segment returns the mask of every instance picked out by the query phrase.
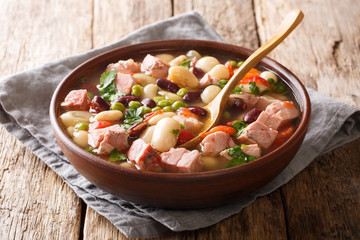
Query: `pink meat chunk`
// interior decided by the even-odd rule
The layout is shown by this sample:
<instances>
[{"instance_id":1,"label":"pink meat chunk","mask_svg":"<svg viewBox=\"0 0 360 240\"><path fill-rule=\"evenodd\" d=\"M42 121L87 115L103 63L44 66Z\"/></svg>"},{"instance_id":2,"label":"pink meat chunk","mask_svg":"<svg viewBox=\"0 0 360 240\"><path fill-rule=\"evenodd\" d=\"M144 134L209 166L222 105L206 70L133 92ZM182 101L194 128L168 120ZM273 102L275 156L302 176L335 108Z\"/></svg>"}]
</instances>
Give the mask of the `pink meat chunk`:
<instances>
[{"instance_id":1,"label":"pink meat chunk","mask_svg":"<svg viewBox=\"0 0 360 240\"><path fill-rule=\"evenodd\" d=\"M184 148L172 148L167 152L165 152L161 154L161 166L166 170L172 172L188 173L201 171L202 167L202 164L199 151L195 150L190 151Z\"/></svg>"},{"instance_id":2,"label":"pink meat chunk","mask_svg":"<svg viewBox=\"0 0 360 240\"><path fill-rule=\"evenodd\" d=\"M116 75L115 84L119 92L126 94L129 94L131 91L132 86L136 85L137 84L136 80L131 74L121 73L117 73Z\"/></svg>"},{"instance_id":3,"label":"pink meat chunk","mask_svg":"<svg viewBox=\"0 0 360 240\"><path fill-rule=\"evenodd\" d=\"M66 110L72 111L81 110L85 110L83 111L89 110L90 106L90 100L87 95L87 90L83 89L79 89L81 90L74 90L70 91L66 97L65 96L64 102L61 103L61 107Z\"/></svg>"},{"instance_id":4,"label":"pink meat chunk","mask_svg":"<svg viewBox=\"0 0 360 240\"><path fill-rule=\"evenodd\" d=\"M124 61L125 60L121 60L116 63L109 64L106 69L106 72L111 70L115 70L118 73L135 73L139 72L139 64L133 61L135 60L132 59L131 59Z\"/></svg>"},{"instance_id":5,"label":"pink meat chunk","mask_svg":"<svg viewBox=\"0 0 360 240\"><path fill-rule=\"evenodd\" d=\"M192 132L198 132L201 128L203 124L203 123L196 119L197 118L190 117L186 117L182 115L176 115L172 118L174 119L180 123L184 125L184 129L188 130Z\"/></svg>"},{"instance_id":6,"label":"pink meat chunk","mask_svg":"<svg viewBox=\"0 0 360 240\"><path fill-rule=\"evenodd\" d=\"M262 109L260 110L265 110L267 106L271 104L272 103L277 102L281 102L281 101L275 98L274 98L267 96L260 96L256 105L256 107Z\"/></svg>"},{"instance_id":7,"label":"pink meat chunk","mask_svg":"<svg viewBox=\"0 0 360 240\"><path fill-rule=\"evenodd\" d=\"M257 120L259 122L260 122L273 129L276 130L281 126L285 124L298 117L300 113L298 109L294 106L291 103L290 106L284 105L284 102L274 102L267 106L265 110L259 116Z\"/></svg>"},{"instance_id":8,"label":"pink meat chunk","mask_svg":"<svg viewBox=\"0 0 360 240\"><path fill-rule=\"evenodd\" d=\"M228 99L228 104L231 106L238 100L240 99L244 101L247 105L248 110L249 109L252 108L258 103L259 99L260 98L252 94L246 93L242 93L244 94L231 94Z\"/></svg>"},{"instance_id":9,"label":"pink meat chunk","mask_svg":"<svg viewBox=\"0 0 360 240\"><path fill-rule=\"evenodd\" d=\"M207 86L211 84L218 84L220 79L214 77L207 73L200 79L200 80L199 84L201 88L205 88Z\"/></svg>"},{"instance_id":10,"label":"pink meat chunk","mask_svg":"<svg viewBox=\"0 0 360 240\"><path fill-rule=\"evenodd\" d=\"M156 78L166 78L168 74L168 71L170 67L170 65L159 58L156 57L149 54L144 58L144 59L141 65L141 70L146 73L144 74L150 75Z\"/></svg>"},{"instance_id":11,"label":"pink meat chunk","mask_svg":"<svg viewBox=\"0 0 360 240\"><path fill-rule=\"evenodd\" d=\"M230 149L226 149L220 152L220 156L221 156L226 159L228 160L232 160L234 158L228 154L229 150Z\"/></svg>"},{"instance_id":12,"label":"pink meat chunk","mask_svg":"<svg viewBox=\"0 0 360 240\"><path fill-rule=\"evenodd\" d=\"M202 150L204 155L215 156L219 154L220 152L226 148L230 148L235 146L235 144L228 133L222 132L216 132L210 134L203 139L201 143Z\"/></svg>"},{"instance_id":13,"label":"pink meat chunk","mask_svg":"<svg viewBox=\"0 0 360 240\"><path fill-rule=\"evenodd\" d=\"M259 158L261 155L261 148L257 145L259 144L252 144L248 145L245 145L241 146L241 149L245 154L253 156L257 158Z\"/></svg>"},{"instance_id":14,"label":"pink meat chunk","mask_svg":"<svg viewBox=\"0 0 360 240\"><path fill-rule=\"evenodd\" d=\"M247 126L240 136L238 137L238 141L243 144L253 144L257 143L261 148L265 148L265 149L269 148L275 139L278 133L277 131L272 129L260 122L256 121Z\"/></svg>"},{"instance_id":15,"label":"pink meat chunk","mask_svg":"<svg viewBox=\"0 0 360 240\"><path fill-rule=\"evenodd\" d=\"M100 155L108 154L115 148L120 151L127 149L129 145L128 144L128 134L125 129L121 127L117 124L104 128L91 130L89 132L95 147L98 151L99 156Z\"/></svg>"},{"instance_id":16,"label":"pink meat chunk","mask_svg":"<svg viewBox=\"0 0 360 240\"><path fill-rule=\"evenodd\" d=\"M149 144L147 143L142 139L136 139L138 140L134 141L128 151L128 159L132 162L136 164L140 169L147 170L155 169L160 162L161 158L157 151Z\"/></svg>"}]
</instances>

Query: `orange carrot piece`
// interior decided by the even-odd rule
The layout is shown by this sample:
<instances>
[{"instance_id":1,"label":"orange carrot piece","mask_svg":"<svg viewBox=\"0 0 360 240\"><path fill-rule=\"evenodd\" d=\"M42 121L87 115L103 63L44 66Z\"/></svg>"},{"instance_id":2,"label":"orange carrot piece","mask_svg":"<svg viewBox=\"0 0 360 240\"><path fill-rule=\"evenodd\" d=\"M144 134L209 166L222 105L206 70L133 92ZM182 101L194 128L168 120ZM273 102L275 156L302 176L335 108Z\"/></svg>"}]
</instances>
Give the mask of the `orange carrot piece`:
<instances>
[{"instance_id":1,"label":"orange carrot piece","mask_svg":"<svg viewBox=\"0 0 360 240\"><path fill-rule=\"evenodd\" d=\"M283 104L284 107L295 107L293 103L288 101L284 101Z\"/></svg>"},{"instance_id":2,"label":"orange carrot piece","mask_svg":"<svg viewBox=\"0 0 360 240\"><path fill-rule=\"evenodd\" d=\"M165 112L163 111L165 110L158 110L158 111L151 113L146 114L145 120L143 121L147 122L152 118L155 116L159 115Z\"/></svg>"},{"instance_id":3,"label":"orange carrot piece","mask_svg":"<svg viewBox=\"0 0 360 240\"><path fill-rule=\"evenodd\" d=\"M253 68L242 78L245 79L252 78L256 75L259 75L260 73L257 69Z\"/></svg>"},{"instance_id":4,"label":"orange carrot piece","mask_svg":"<svg viewBox=\"0 0 360 240\"><path fill-rule=\"evenodd\" d=\"M288 124L287 124L279 128L277 138L282 139L286 139L290 137L294 132L295 131L295 127L290 123Z\"/></svg>"},{"instance_id":5,"label":"orange carrot piece","mask_svg":"<svg viewBox=\"0 0 360 240\"><path fill-rule=\"evenodd\" d=\"M249 84L249 82L255 82L257 84L263 85L267 87L269 87L272 85L269 82L258 75L256 75L250 78L245 78L247 79L243 78L239 83L240 84Z\"/></svg>"},{"instance_id":6,"label":"orange carrot piece","mask_svg":"<svg viewBox=\"0 0 360 240\"><path fill-rule=\"evenodd\" d=\"M205 138L207 136L212 133L218 132L220 131L228 133L231 135L233 135L237 132L236 131L233 127L231 127L224 125L220 125L218 126L217 126L209 130L208 132L200 134L200 136L199 136L201 140Z\"/></svg>"},{"instance_id":7,"label":"orange carrot piece","mask_svg":"<svg viewBox=\"0 0 360 240\"><path fill-rule=\"evenodd\" d=\"M193 113L187 108L182 107L176 112L180 115L182 115L186 117L191 117L197 119L199 119L199 116Z\"/></svg>"}]
</instances>

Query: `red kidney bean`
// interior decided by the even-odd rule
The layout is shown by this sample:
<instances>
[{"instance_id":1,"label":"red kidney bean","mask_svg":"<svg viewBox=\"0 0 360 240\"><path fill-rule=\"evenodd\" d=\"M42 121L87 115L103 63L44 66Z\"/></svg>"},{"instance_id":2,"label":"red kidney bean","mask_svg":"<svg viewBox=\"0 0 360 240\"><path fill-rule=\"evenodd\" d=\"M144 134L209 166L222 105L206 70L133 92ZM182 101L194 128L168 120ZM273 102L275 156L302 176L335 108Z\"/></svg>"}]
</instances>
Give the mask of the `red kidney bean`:
<instances>
[{"instance_id":1,"label":"red kidney bean","mask_svg":"<svg viewBox=\"0 0 360 240\"><path fill-rule=\"evenodd\" d=\"M159 78L156 82L157 85L161 88L167 91L174 93L175 93L181 88L178 85L168 80L163 78Z\"/></svg>"},{"instance_id":2,"label":"red kidney bean","mask_svg":"<svg viewBox=\"0 0 360 240\"><path fill-rule=\"evenodd\" d=\"M246 110L247 106L247 104L242 100L236 100L233 105L233 108L236 112L241 113Z\"/></svg>"},{"instance_id":3,"label":"red kidney bean","mask_svg":"<svg viewBox=\"0 0 360 240\"><path fill-rule=\"evenodd\" d=\"M91 109L95 110L97 112L106 111L110 109L110 104L105 100L99 96L95 96L92 100L90 104Z\"/></svg>"},{"instance_id":4,"label":"red kidney bean","mask_svg":"<svg viewBox=\"0 0 360 240\"><path fill-rule=\"evenodd\" d=\"M187 108L193 113L200 117L205 117L207 115L207 111L204 108L196 106L192 106Z\"/></svg>"},{"instance_id":5,"label":"red kidney bean","mask_svg":"<svg viewBox=\"0 0 360 240\"><path fill-rule=\"evenodd\" d=\"M187 92L183 97L183 99L187 102L193 102L199 99L201 94L201 92Z\"/></svg>"},{"instance_id":6,"label":"red kidney bean","mask_svg":"<svg viewBox=\"0 0 360 240\"><path fill-rule=\"evenodd\" d=\"M198 79L202 78L205 74L202 70L195 67L192 67L188 70L191 71Z\"/></svg>"},{"instance_id":7,"label":"red kidney bean","mask_svg":"<svg viewBox=\"0 0 360 240\"><path fill-rule=\"evenodd\" d=\"M144 99L140 102L145 106L150 107L148 108L152 108L156 107L156 103L153 99L147 98Z\"/></svg>"},{"instance_id":8,"label":"red kidney bean","mask_svg":"<svg viewBox=\"0 0 360 240\"><path fill-rule=\"evenodd\" d=\"M140 98L135 96L132 96L128 95L130 96L125 96L119 97L116 101L116 102L120 102L121 103L125 105L123 106L128 106L128 103L131 101L140 101Z\"/></svg>"},{"instance_id":9,"label":"red kidney bean","mask_svg":"<svg viewBox=\"0 0 360 240\"><path fill-rule=\"evenodd\" d=\"M262 111L262 110L258 108L253 108L255 109L251 109L248 113L246 113L244 117L244 121L249 124L250 123L251 123L257 120L258 117Z\"/></svg>"},{"instance_id":10,"label":"red kidney bean","mask_svg":"<svg viewBox=\"0 0 360 240\"><path fill-rule=\"evenodd\" d=\"M135 124L131 127L128 129L129 138L132 140L136 140L135 139L139 138L139 137L141 134L148 126L147 122L143 122L145 121L141 122Z\"/></svg>"}]
</instances>

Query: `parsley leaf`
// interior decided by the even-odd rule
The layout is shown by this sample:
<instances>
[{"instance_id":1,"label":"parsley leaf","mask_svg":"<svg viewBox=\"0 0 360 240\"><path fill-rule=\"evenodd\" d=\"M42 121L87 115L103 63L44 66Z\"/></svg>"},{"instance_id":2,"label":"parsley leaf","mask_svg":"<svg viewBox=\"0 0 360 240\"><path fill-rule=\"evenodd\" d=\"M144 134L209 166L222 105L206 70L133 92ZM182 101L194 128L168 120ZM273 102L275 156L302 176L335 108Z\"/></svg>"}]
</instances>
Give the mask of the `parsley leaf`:
<instances>
[{"instance_id":1,"label":"parsley leaf","mask_svg":"<svg viewBox=\"0 0 360 240\"><path fill-rule=\"evenodd\" d=\"M235 88L232 93L237 94L242 94L243 86L239 86Z\"/></svg>"},{"instance_id":2,"label":"parsley leaf","mask_svg":"<svg viewBox=\"0 0 360 240\"><path fill-rule=\"evenodd\" d=\"M117 88L114 81L116 76L116 72L115 70L111 70L107 72L105 72L103 73L100 78L99 95L106 100L112 101L116 99L120 93L117 93Z\"/></svg>"},{"instance_id":3,"label":"parsley leaf","mask_svg":"<svg viewBox=\"0 0 360 240\"><path fill-rule=\"evenodd\" d=\"M185 125L180 123L180 128L182 129L186 128L183 126Z\"/></svg>"},{"instance_id":4,"label":"parsley leaf","mask_svg":"<svg viewBox=\"0 0 360 240\"><path fill-rule=\"evenodd\" d=\"M118 161L122 161L127 160L127 155L125 154L120 153L116 150L118 149L113 149L109 156L109 161L114 162Z\"/></svg>"},{"instance_id":5,"label":"parsley leaf","mask_svg":"<svg viewBox=\"0 0 360 240\"><path fill-rule=\"evenodd\" d=\"M249 82L249 88L252 93L257 96L260 95L260 92L258 87L257 87L255 82Z\"/></svg>"},{"instance_id":6,"label":"parsley leaf","mask_svg":"<svg viewBox=\"0 0 360 240\"><path fill-rule=\"evenodd\" d=\"M233 122L232 127L236 129L235 130L238 132L235 135L236 138L238 138L244 130L245 129L247 125L245 121L241 120L243 121L237 121Z\"/></svg>"},{"instance_id":7,"label":"parsley leaf","mask_svg":"<svg viewBox=\"0 0 360 240\"><path fill-rule=\"evenodd\" d=\"M229 149L228 154L230 156L235 157L227 163L226 168L234 167L237 166L242 165L249 162L253 161L257 158L256 157L249 155L245 154L241 149L241 147L237 145L237 146L234 147Z\"/></svg>"},{"instance_id":8,"label":"parsley leaf","mask_svg":"<svg viewBox=\"0 0 360 240\"><path fill-rule=\"evenodd\" d=\"M139 122L143 121L143 119L140 115L142 114L141 108L137 109L128 109L125 114L125 118L123 122L123 124L121 124L122 127L127 130L133 125Z\"/></svg>"},{"instance_id":9,"label":"parsley leaf","mask_svg":"<svg viewBox=\"0 0 360 240\"><path fill-rule=\"evenodd\" d=\"M229 80L222 79L218 81L218 84L215 84L221 88L224 88L228 81Z\"/></svg>"},{"instance_id":10,"label":"parsley leaf","mask_svg":"<svg viewBox=\"0 0 360 240\"><path fill-rule=\"evenodd\" d=\"M192 60L191 59L187 59L183 61L183 62L179 65L188 69L190 68L190 64Z\"/></svg>"},{"instance_id":11,"label":"parsley leaf","mask_svg":"<svg viewBox=\"0 0 360 240\"><path fill-rule=\"evenodd\" d=\"M170 132L176 136L177 137L178 137L180 130L181 129L171 129Z\"/></svg>"},{"instance_id":12,"label":"parsley leaf","mask_svg":"<svg viewBox=\"0 0 360 240\"><path fill-rule=\"evenodd\" d=\"M93 147L89 147L85 148L86 151L94 155L96 155L96 152L95 152Z\"/></svg>"}]
</instances>

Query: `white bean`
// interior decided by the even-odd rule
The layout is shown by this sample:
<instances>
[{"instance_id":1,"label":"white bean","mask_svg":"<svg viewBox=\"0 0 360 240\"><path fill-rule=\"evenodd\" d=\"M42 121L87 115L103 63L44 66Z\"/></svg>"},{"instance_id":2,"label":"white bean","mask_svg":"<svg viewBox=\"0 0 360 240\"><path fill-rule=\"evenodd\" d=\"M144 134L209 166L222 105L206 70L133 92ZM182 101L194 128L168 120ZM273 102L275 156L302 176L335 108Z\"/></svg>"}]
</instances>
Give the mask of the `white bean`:
<instances>
[{"instance_id":1,"label":"white bean","mask_svg":"<svg viewBox=\"0 0 360 240\"><path fill-rule=\"evenodd\" d=\"M66 130L70 136L73 137L73 133L75 132L75 128L72 126L69 127L68 126Z\"/></svg>"},{"instance_id":2,"label":"white bean","mask_svg":"<svg viewBox=\"0 0 360 240\"><path fill-rule=\"evenodd\" d=\"M196 67L200 69L204 72L206 73L210 71L213 67L221 63L215 58L210 56L206 56L208 57L204 57L198 60L196 64Z\"/></svg>"},{"instance_id":3,"label":"white bean","mask_svg":"<svg viewBox=\"0 0 360 240\"><path fill-rule=\"evenodd\" d=\"M151 126L155 125L162 119L166 118L170 118L176 115L174 112L164 112L164 113L157 115L151 118L150 119L148 122L149 125Z\"/></svg>"},{"instance_id":4,"label":"white bean","mask_svg":"<svg viewBox=\"0 0 360 240\"><path fill-rule=\"evenodd\" d=\"M140 138L144 140L145 142L150 144L151 142L151 141L155 127L156 126L151 126L149 127L144 131L140 137Z\"/></svg>"},{"instance_id":5,"label":"white bean","mask_svg":"<svg viewBox=\"0 0 360 240\"><path fill-rule=\"evenodd\" d=\"M89 123L89 120L92 116L92 114L86 111L70 111L66 112L59 116L63 124L67 127L71 126L75 126L76 124L81 122L85 122Z\"/></svg>"},{"instance_id":6,"label":"white bean","mask_svg":"<svg viewBox=\"0 0 360 240\"><path fill-rule=\"evenodd\" d=\"M176 101L183 101L183 98L176 94L166 91L159 91L158 94L166 97L166 99L168 99Z\"/></svg>"},{"instance_id":7,"label":"white bean","mask_svg":"<svg viewBox=\"0 0 360 240\"><path fill-rule=\"evenodd\" d=\"M266 80L270 78L272 78L274 81L275 82L279 81L278 80L277 76L273 73L269 71L265 71L261 73L260 76L261 77L265 79Z\"/></svg>"},{"instance_id":8,"label":"white bean","mask_svg":"<svg viewBox=\"0 0 360 240\"><path fill-rule=\"evenodd\" d=\"M158 87L157 85L153 84L149 84L147 85L143 88L142 97L143 98L151 98L151 99L157 95Z\"/></svg>"},{"instance_id":9,"label":"white bean","mask_svg":"<svg viewBox=\"0 0 360 240\"><path fill-rule=\"evenodd\" d=\"M83 130L78 130L73 133L73 141L78 145L83 148L85 148L89 146L88 141L88 132Z\"/></svg>"},{"instance_id":10,"label":"white bean","mask_svg":"<svg viewBox=\"0 0 360 240\"><path fill-rule=\"evenodd\" d=\"M179 66L183 61L187 59L187 57L185 55L181 55L179 56L174 59L169 63L171 67L172 66Z\"/></svg>"},{"instance_id":11,"label":"white bean","mask_svg":"<svg viewBox=\"0 0 360 240\"><path fill-rule=\"evenodd\" d=\"M97 114L94 118L98 121L118 121L123 117L123 113L121 111L117 110L110 110L106 111L103 111Z\"/></svg>"},{"instance_id":12,"label":"white bean","mask_svg":"<svg viewBox=\"0 0 360 240\"><path fill-rule=\"evenodd\" d=\"M163 152L168 151L173 147L175 147L175 146L177 142L177 138L171 131L171 130L175 130L180 129L180 125L177 121L172 118L163 118L165 119L161 119L155 127L151 143L152 146L159 151Z\"/></svg>"},{"instance_id":13,"label":"white bean","mask_svg":"<svg viewBox=\"0 0 360 240\"><path fill-rule=\"evenodd\" d=\"M201 95L201 98L204 103L209 103L218 95L221 90L222 89L218 86L214 85L208 85L203 91Z\"/></svg>"},{"instance_id":14,"label":"white bean","mask_svg":"<svg viewBox=\"0 0 360 240\"><path fill-rule=\"evenodd\" d=\"M228 68L224 65L223 64L219 64L215 66L206 74L208 74L214 79L229 79L229 77L230 77Z\"/></svg>"},{"instance_id":15,"label":"white bean","mask_svg":"<svg viewBox=\"0 0 360 240\"><path fill-rule=\"evenodd\" d=\"M127 162L123 162L119 164L119 165L123 167L134 168L135 170L135 168L134 164L130 163L126 161Z\"/></svg>"},{"instance_id":16,"label":"white bean","mask_svg":"<svg viewBox=\"0 0 360 240\"><path fill-rule=\"evenodd\" d=\"M149 84L155 84L157 79L148 75L147 75L143 73L134 73L133 76L135 79L139 81L142 86L145 86Z\"/></svg>"},{"instance_id":17,"label":"white bean","mask_svg":"<svg viewBox=\"0 0 360 240\"><path fill-rule=\"evenodd\" d=\"M183 67L179 66L172 66L174 67L170 67L169 72L169 76L168 76L170 80L178 85L179 87L184 88L186 87L191 88L197 88L199 84L199 82L195 75L187 69Z\"/></svg>"},{"instance_id":18,"label":"white bean","mask_svg":"<svg viewBox=\"0 0 360 240\"><path fill-rule=\"evenodd\" d=\"M195 57L199 59L201 58L201 56L197 51L193 50L189 50L186 54L187 57L192 59L193 58Z\"/></svg>"},{"instance_id":19,"label":"white bean","mask_svg":"<svg viewBox=\"0 0 360 240\"><path fill-rule=\"evenodd\" d=\"M174 56L170 54L159 54L155 56L157 57L164 61L168 63L174 59Z\"/></svg>"}]
</instances>

